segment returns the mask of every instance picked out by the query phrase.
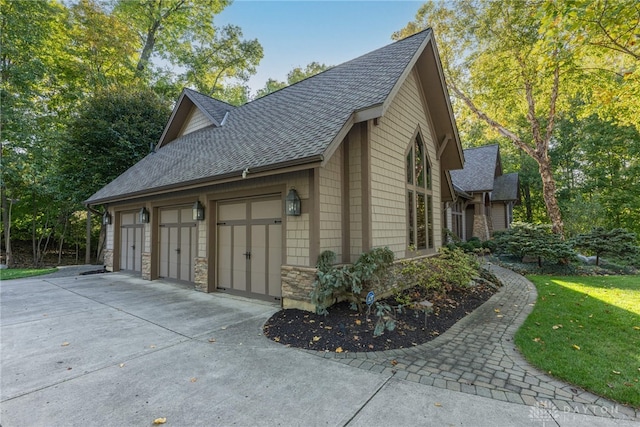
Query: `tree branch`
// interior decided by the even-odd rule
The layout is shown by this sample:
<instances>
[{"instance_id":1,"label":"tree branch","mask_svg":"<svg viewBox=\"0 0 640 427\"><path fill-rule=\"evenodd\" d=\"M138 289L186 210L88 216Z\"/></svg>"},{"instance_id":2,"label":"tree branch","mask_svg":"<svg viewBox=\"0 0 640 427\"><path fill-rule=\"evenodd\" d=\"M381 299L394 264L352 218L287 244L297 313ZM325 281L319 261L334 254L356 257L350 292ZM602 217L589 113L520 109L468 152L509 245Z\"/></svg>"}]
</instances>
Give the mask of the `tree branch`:
<instances>
[{"instance_id":1,"label":"tree branch","mask_svg":"<svg viewBox=\"0 0 640 427\"><path fill-rule=\"evenodd\" d=\"M544 144L544 152L545 156L547 155L548 147L549 146L548 142L550 141L554 127L554 123L556 114L556 106L559 89L559 65L557 62L554 71L554 77L551 95L549 111L548 120ZM555 56L557 52L554 52L554 56Z\"/></svg>"},{"instance_id":2,"label":"tree branch","mask_svg":"<svg viewBox=\"0 0 640 427\"><path fill-rule=\"evenodd\" d=\"M537 157L535 151L518 137L518 135L508 129L491 118L477 107L469 97L459 90L455 84L449 82L448 86L450 87L457 97L461 99L471 110L475 114L481 119L483 120L499 133L512 141L516 146L524 151L533 158Z\"/></svg>"}]
</instances>

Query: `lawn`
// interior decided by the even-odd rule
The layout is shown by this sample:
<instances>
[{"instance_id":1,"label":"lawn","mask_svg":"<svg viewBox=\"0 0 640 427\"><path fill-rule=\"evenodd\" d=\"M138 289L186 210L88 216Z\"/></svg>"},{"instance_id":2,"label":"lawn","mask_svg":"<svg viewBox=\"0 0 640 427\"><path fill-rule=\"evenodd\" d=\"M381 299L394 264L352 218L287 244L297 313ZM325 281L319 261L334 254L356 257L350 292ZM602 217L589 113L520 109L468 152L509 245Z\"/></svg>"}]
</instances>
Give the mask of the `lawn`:
<instances>
[{"instance_id":1,"label":"lawn","mask_svg":"<svg viewBox=\"0 0 640 427\"><path fill-rule=\"evenodd\" d=\"M533 311L516 335L516 344L529 362L556 377L610 399L640 408L640 275L630 276L600 276L578 277L527 276L538 289L538 300Z\"/></svg>"},{"instance_id":2,"label":"lawn","mask_svg":"<svg viewBox=\"0 0 640 427\"><path fill-rule=\"evenodd\" d=\"M41 275L51 273L57 271L57 268L44 268L42 269L4 269L0 270L0 279L3 280L16 279L28 277Z\"/></svg>"}]
</instances>

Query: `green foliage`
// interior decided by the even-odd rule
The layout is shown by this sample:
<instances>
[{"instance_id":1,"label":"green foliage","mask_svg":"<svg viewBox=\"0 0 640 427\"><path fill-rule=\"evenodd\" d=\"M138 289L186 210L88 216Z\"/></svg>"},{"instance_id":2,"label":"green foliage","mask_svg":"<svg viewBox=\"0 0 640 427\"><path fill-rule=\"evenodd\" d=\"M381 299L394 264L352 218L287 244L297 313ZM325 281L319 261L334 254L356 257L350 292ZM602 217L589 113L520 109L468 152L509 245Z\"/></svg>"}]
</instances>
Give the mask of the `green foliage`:
<instances>
[{"instance_id":1,"label":"green foliage","mask_svg":"<svg viewBox=\"0 0 640 427\"><path fill-rule=\"evenodd\" d=\"M569 244L558 235L552 232L551 225L545 224L534 224L518 222L512 224L512 228L494 234L498 252L514 255L521 259L526 256L538 258L538 266L542 267L542 259L549 261L564 262L575 257L575 253Z\"/></svg>"},{"instance_id":2,"label":"green foliage","mask_svg":"<svg viewBox=\"0 0 640 427\"><path fill-rule=\"evenodd\" d=\"M47 274L57 271L57 268L30 269L19 269L12 268L10 269L4 269L0 270L0 279L5 280L25 278Z\"/></svg>"},{"instance_id":3,"label":"green foliage","mask_svg":"<svg viewBox=\"0 0 640 427\"><path fill-rule=\"evenodd\" d=\"M387 248L375 248L370 251L363 253L353 265L333 265L336 257L335 253L331 251L324 251L320 254L316 266L318 270L311 294L311 301L315 306L318 314L328 314L327 308L337 301L349 301L353 309L361 310L363 301L368 291L383 279L394 260L394 253Z\"/></svg>"},{"instance_id":4,"label":"green foliage","mask_svg":"<svg viewBox=\"0 0 640 427\"><path fill-rule=\"evenodd\" d=\"M404 281L407 286L418 286L428 292L445 293L449 289L453 287L464 287L468 285L472 279L478 275L479 265L475 258L467 254L461 249L457 248L453 249L445 248L441 248L438 257L423 258L415 260L405 260L401 261L402 267L400 273ZM408 306L409 301L396 298L396 300Z\"/></svg>"},{"instance_id":5,"label":"green foliage","mask_svg":"<svg viewBox=\"0 0 640 427\"><path fill-rule=\"evenodd\" d=\"M395 317L395 313L401 313L402 309L402 306L392 307L388 304L379 302L374 303L375 309L375 313L378 319L373 332L374 336L379 336L383 334L385 330L391 331L395 330L396 324Z\"/></svg>"},{"instance_id":6,"label":"green foliage","mask_svg":"<svg viewBox=\"0 0 640 427\"><path fill-rule=\"evenodd\" d=\"M600 266L600 257L604 255L609 255L614 257L632 262L637 262L640 251L636 235L624 229L617 229L607 230L602 227L596 227L591 230L591 232L578 235L571 242L574 247L586 250L588 254L592 254L596 256L596 265Z\"/></svg>"},{"instance_id":7,"label":"green foliage","mask_svg":"<svg viewBox=\"0 0 640 427\"><path fill-rule=\"evenodd\" d=\"M108 183L149 153L161 135L170 112L167 103L158 98L152 91L135 91L127 89L113 89L90 98L84 104L80 113L70 124L68 138L64 141L59 160L59 173L61 177L61 192L69 197L69 201L77 207L93 193Z\"/></svg>"}]
</instances>

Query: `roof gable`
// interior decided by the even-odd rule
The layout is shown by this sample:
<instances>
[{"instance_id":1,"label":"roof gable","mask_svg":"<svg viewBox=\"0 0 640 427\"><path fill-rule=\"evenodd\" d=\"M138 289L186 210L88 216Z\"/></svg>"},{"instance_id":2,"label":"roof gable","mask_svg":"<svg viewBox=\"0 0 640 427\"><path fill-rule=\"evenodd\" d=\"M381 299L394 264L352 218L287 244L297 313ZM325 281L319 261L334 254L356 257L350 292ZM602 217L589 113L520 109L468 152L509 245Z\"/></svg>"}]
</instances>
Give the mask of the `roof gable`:
<instances>
[{"instance_id":1,"label":"roof gable","mask_svg":"<svg viewBox=\"0 0 640 427\"><path fill-rule=\"evenodd\" d=\"M185 88L181 94L174 108L158 144L157 143L156 150L181 136L210 125L217 127L222 126L228 113L236 107L219 100L210 97L187 88ZM193 124L194 116L197 118L198 125L194 126L189 126Z\"/></svg>"},{"instance_id":2,"label":"roof gable","mask_svg":"<svg viewBox=\"0 0 640 427\"><path fill-rule=\"evenodd\" d=\"M510 173L499 176L495 178L493 190L490 198L494 201L520 201L519 182L519 177L518 173Z\"/></svg>"},{"instance_id":3,"label":"roof gable","mask_svg":"<svg viewBox=\"0 0 640 427\"><path fill-rule=\"evenodd\" d=\"M454 185L459 188L468 193L486 191L492 191L494 187L494 181L496 177L502 175L502 168L500 159L499 148L498 144L494 144L464 150L465 163L463 170L452 170L451 175Z\"/></svg>"}]
</instances>

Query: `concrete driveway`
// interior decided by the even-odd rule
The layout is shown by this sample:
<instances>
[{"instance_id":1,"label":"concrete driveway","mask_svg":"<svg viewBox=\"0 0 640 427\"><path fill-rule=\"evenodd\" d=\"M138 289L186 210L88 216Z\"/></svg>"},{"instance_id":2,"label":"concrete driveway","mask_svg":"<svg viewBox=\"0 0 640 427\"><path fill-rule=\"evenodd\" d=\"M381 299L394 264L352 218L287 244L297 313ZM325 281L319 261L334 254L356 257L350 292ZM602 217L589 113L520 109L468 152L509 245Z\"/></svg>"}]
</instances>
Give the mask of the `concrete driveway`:
<instances>
[{"instance_id":1,"label":"concrete driveway","mask_svg":"<svg viewBox=\"0 0 640 427\"><path fill-rule=\"evenodd\" d=\"M582 425L637 425L629 422L572 414L550 415L543 410L397 380L390 376L355 368L271 342L260 334L262 325L278 308L274 305L218 294L203 294L177 284L160 281L149 282L125 274L112 273L74 277L46 277L7 281L0 283L1 346L0 421L3 427L22 426L150 426L156 418L167 418L166 425L179 426L327 425L331 426L422 425Z\"/></svg>"}]
</instances>

